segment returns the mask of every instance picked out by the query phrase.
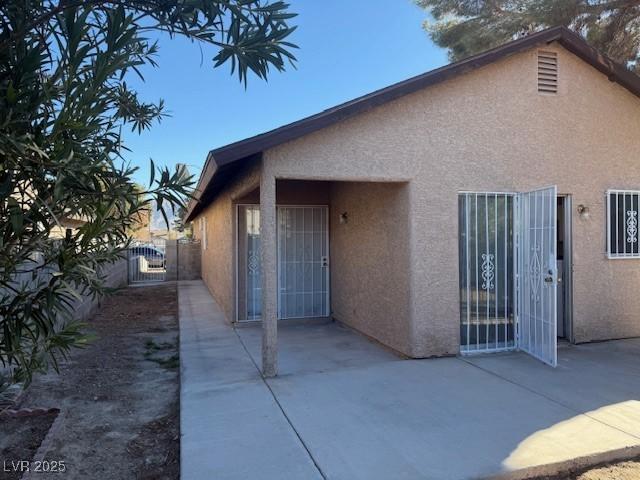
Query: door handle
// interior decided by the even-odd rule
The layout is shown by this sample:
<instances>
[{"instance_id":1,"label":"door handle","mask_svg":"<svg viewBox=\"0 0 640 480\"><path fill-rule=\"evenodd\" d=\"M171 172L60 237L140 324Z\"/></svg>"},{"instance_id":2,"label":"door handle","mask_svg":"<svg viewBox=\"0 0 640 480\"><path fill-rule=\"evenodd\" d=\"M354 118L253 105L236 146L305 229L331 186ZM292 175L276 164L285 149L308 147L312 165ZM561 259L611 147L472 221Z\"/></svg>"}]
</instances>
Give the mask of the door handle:
<instances>
[{"instance_id":1,"label":"door handle","mask_svg":"<svg viewBox=\"0 0 640 480\"><path fill-rule=\"evenodd\" d=\"M322 256L321 259L321 267L328 267L328 257L326 256Z\"/></svg>"}]
</instances>

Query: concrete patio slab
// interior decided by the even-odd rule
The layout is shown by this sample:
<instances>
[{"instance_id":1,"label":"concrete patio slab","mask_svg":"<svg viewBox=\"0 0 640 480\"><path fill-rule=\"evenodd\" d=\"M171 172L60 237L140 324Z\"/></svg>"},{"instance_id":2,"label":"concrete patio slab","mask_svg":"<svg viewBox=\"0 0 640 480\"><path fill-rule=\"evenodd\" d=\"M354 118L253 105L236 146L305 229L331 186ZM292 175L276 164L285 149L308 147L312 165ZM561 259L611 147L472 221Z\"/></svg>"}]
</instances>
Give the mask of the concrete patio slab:
<instances>
[{"instance_id":1,"label":"concrete patio slab","mask_svg":"<svg viewBox=\"0 0 640 480\"><path fill-rule=\"evenodd\" d=\"M451 357L451 359L393 362L375 367L306 375L292 375L269 380L279 401L326 476L333 479L366 479L405 478L464 479L482 477L599 454L604 450L624 449L640 444L640 440L520 387Z\"/></svg>"},{"instance_id":2,"label":"concrete patio slab","mask_svg":"<svg viewBox=\"0 0 640 480\"><path fill-rule=\"evenodd\" d=\"M281 321L279 332L279 342L283 347L279 352L279 376L306 373L318 373L349 368L369 367L376 364L389 362L402 361L397 355L375 343L367 340L347 327L335 322L301 322ZM261 329L259 324L236 329L252 357L260 363L261 353Z\"/></svg>"},{"instance_id":3,"label":"concrete patio slab","mask_svg":"<svg viewBox=\"0 0 640 480\"><path fill-rule=\"evenodd\" d=\"M244 478L413 479L417 478L462 479L502 476L521 478L533 473L551 473L572 464L582 465L640 454L638 399L640 395L639 366L640 340L565 347L560 352L560 366L555 370L522 354L428 360L402 360L360 335L335 323L298 325L281 323L279 329L280 376L264 381L256 369L260 356L260 327L233 329L224 323L221 312L200 282L182 282L180 288L182 385L181 400L183 478Z\"/></svg>"},{"instance_id":4,"label":"concrete patio slab","mask_svg":"<svg viewBox=\"0 0 640 480\"><path fill-rule=\"evenodd\" d=\"M512 353L500 355L468 357L467 361L485 370L524 387L570 408L634 436L640 438L640 339L631 339L580 345L563 345L559 350L559 361L556 369L549 368L524 353Z\"/></svg>"}]
</instances>

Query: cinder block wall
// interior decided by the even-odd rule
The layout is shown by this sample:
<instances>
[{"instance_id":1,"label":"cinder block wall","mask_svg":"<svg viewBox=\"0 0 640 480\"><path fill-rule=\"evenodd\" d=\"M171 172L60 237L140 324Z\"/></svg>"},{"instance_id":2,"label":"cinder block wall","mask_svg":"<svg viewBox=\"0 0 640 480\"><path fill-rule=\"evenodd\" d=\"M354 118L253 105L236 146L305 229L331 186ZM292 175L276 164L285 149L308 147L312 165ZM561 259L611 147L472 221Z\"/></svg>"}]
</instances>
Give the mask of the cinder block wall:
<instances>
[{"instance_id":1,"label":"cinder block wall","mask_svg":"<svg viewBox=\"0 0 640 480\"><path fill-rule=\"evenodd\" d=\"M128 278L127 260L123 259L113 264L107 266L102 270L106 277L105 283L106 287L115 288L127 286ZM84 322L90 318L95 312L103 300L103 298L93 298L84 294L83 300L76 302L73 308L75 320Z\"/></svg>"},{"instance_id":2,"label":"cinder block wall","mask_svg":"<svg viewBox=\"0 0 640 480\"><path fill-rule=\"evenodd\" d=\"M178 263L178 253L177 255L178 245L177 240L167 240L165 244L165 268L166 270L165 277L167 281L174 281L178 279L177 271Z\"/></svg>"},{"instance_id":3,"label":"cinder block wall","mask_svg":"<svg viewBox=\"0 0 640 480\"><path fill-rule=\"evenodd\" d=\"M176 240L168 240L166 243L165 255L166 265L166 280L170 281L181 280L195 280L201 278L201 246L200 242L179 242Z\"/></svg>"},{"instance_id":4,"label":"cinder block wall","mask_svg":"<svg viewBox=\"0 0 640 480\"><path fill-rule=\"evenodd\" d=\"M195 280L201 278L201 246L199 242L194 242L190 243L177 243L177 280Z\"/></svg>"}]
</instances>

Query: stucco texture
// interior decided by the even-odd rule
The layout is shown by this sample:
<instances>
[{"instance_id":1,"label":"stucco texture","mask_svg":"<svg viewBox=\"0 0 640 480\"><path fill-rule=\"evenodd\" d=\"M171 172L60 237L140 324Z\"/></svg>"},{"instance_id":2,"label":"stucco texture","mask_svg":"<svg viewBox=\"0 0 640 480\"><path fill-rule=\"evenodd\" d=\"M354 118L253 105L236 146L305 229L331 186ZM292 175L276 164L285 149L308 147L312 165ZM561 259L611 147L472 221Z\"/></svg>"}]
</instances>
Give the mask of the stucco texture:
<instances>
[{"instance_id":1,"label":"stucco texture","mask_svg":"<svg viewBox=\"0 0 640 480\"><path fill-rule=\"evenodd\" d=\"M408 240L407 234L409 220L407 183L333 182L331 186L330 229L331 273L331 310L334 318L406 355L411 354L409 320L410 315L410 300ZM346 221L340 222L342 214L346 214Z\"/></svg>"},{"instance_id":2,"label":"stucco texture","mask_svg":"<svg viewBox=\"0 0 640 480\"><path fill-rule=\"evenodd\" d=\"M194 236L201 244L201 272L202 278L215 299L221 306L228 321L233 321L235 313L235 217L235 204L236 200L248 194L260 183L260 165L251 165L240 175L230 181L222 192L216 197L215 201L206 207L194 221ZM206 218L206 243L204 240L200 222Z\"/></svg>"},{"instance_id":3,"label":"stucco texture","mask_svg":"<svg viewBox=\"0 0 640 480\"><path fill-rule=\"evenodd\" d=\"M408 254L411 267L407 270L410 304L408 318L396 317L393 321L406 322L410 333L410 354L415 357L452 354L459 352L458 230L457 195L459 191L524 191L556 183L559 193L571 195L574 207L573 224L574 338L578 342L640 335L640 260L608 260L605 255L605 191L610 188L640 189L640 100L564 49L553 44L544 48L558 51L560 89L556 96L537 93L535 50L522 53L394 101L353 118L263 152L263 175L279 178L324 179L355 181L408 181ZM574 209L581 203L592 212L588 219L579 218ZM390 268L381 262L380 269Z\"/></svg>"}]
</instances>

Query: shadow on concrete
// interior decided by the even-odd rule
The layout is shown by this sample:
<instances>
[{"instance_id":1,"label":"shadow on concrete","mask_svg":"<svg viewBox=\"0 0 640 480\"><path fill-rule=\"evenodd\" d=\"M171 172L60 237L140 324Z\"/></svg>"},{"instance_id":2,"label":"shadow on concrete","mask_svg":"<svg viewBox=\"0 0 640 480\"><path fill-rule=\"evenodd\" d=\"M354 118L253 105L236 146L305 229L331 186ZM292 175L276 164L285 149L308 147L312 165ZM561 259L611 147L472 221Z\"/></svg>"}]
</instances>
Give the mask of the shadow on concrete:
<instances>
[{"instance_id":1,"label":"shadow on concrete","mask_svg":"<svg viewBox=\"0 0 640 480\"><path fill-rule=\"evenodd\" d=\"M278 332L279 353L278 358L278 373L280 377L309 373L319 373L351 368L369 367L375 364L402 361L398 356L374 342L358 334L349 328L339 323L327 320L310 322L280 321ZM236 329L257 365L260 365L261 357L262 333L260 323Z\"/></svg>"}]
</instances>

